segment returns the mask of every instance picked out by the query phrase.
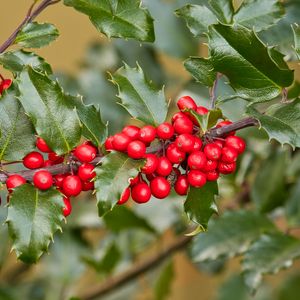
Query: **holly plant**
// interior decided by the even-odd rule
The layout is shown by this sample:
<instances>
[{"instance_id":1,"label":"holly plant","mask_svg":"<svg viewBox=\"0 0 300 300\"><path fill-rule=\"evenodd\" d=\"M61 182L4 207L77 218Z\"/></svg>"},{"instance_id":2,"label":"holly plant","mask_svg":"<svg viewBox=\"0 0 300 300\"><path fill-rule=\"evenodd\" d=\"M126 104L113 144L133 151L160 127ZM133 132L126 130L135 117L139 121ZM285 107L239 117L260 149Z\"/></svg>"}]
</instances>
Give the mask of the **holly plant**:
<instances>
[{"instance_id":1,"label":"holly plant","mask_svg":"<svg viewBox=\"0 0 300 300\"><path fill-rule=\"evenodd\" d=\"M11 241L4 239L0 242L14 251L18 259L27 264L54 260L59 251L69 246L68 259L83 268L90 267L105 277L116 273L116 279L87 291L70 290L50 299L65 299L74 296L84 299L95 299L165 261L169 261L157 281L155 290L157 300L168 296L174 272L172 256L178 249L187 249L190 260L200 269L220 270L229 258L242 255L242 274L223 286L237 285L243 289L243 300L258 289L265 274L274 273L291 265L293 260L300 256L300 241L293 229L300 225L300 97L300 85L294 73L300 57L300 3L295 0L244 0L172 1L106 0L34 0L21 23L0 47L0 64L7 74L0 77L0 177L2 193L1 217L4 221L3 238L8 233ZM76 78L53 72L51 65L33 50L49 45L60 36L54 24L36 22L36 18L52 5L62 10L72 9L87 16L97 31L108 38L105 44L97 43L91 46L83 64L84 70ZM159 243L171 227L175 241L156 256L122 274L122 267L147 247ZM100 244L92 246L84 236L86 228L101 228L105 233ZM163 66L163 57L172 57L180 73L170 74L171 65ZM137 229L142 230L142 246L134 245L139 235ZM100 258L91 253L95 247L105 253ZM5 261L6 250L0 250L2 266ZM51 242L58 239L58 249ZM121 251L125 242L127 251Z\"/></svg>"}]
</instances>

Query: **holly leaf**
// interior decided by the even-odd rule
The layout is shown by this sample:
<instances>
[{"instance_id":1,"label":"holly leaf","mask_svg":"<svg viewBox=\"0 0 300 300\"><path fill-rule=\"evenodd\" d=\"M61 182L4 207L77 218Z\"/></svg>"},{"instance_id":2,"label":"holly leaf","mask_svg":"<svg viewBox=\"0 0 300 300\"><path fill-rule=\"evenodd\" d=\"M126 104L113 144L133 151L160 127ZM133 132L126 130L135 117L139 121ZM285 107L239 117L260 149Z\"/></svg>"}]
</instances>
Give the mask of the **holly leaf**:
<instances>
[{"instance_id":1,"label":"holly leaf","mask_svg":"<svg viewBox=\"0 0 300 300\"><path fill-rule=\"evenodd\" d=\"M288 67L281 53L277 52L274 48L268 48L260 41L254 32L240 25L231 26L220 24L211 26L208 34L209 38L210 56L210 62L214 67L214 71L219 72L227 76L230 84L236 91L239 97L246 99L252 102L259 102L273 99L281 93L283 87L291 85L293 81L293 72Z\"/></svg>"},{"instance_id":2,"label":"holly leaf","mask_svg":"<svg viewBox=\"0 0 300 300\"><path fill-rule=\"evenodd\" d=\"M116 152L111 152L103 158L101 165L95 168L97 174L95 184L96 193L98 204L98 213L100 217L111 211L120 198L123 192L129 185L129 179L138 176L139 170L144 164L144 160L134 160L130 158L126 155L122 153Z\"/></svg>"},{"instance_id":3,"label":"holly leaf","mask_svg":"<svg viewBox=\"0 0 300 300\"><path fill-rule=\"evenodd\" d=\"M249 28L249 29L253 29L257 32L268 28L275 24L283 17L284 13L284 8L282 4L277 0L245 0L237 11L234 16L234 21L239 24Z\"/></svg>"},{"instance_id":4,"label":"holly leaf","mask_svg":"<svg viewBox=\"0 0 300 300\"><path fill-rule=\"evenodd\" d=\"M40 24L36 22L30 22L25 25L18 34L14 42L14 43L19 45L23 47L24 48L40 48L44 46L46 46L56 39L59 35L59 33L57 29L54 25L47 23Z\"/></svg>"},{"instance_id":5,"label":"holly leaf","mask_svg":"<svg viewBox=\"0 0 300 300\"><path fill-rule=\"evenodd\" d=\"M263 115L251 106L247 108L247 114L256 118L260 122L260 127L264 129L267 133L270 140L273 139L277 140L281 144L287 144L291 145L293 149L300 146L300 122L299 124L300 116L300 98L288 103L283 103L277 104L270 106Z\"/></svg>"},{"instance_id":6,"label":"holly leaf","mask_svg":"<svg viewBox=\"0 0 300 300\"><path fill-rule=\"evenodd\" d=\"M220 258L231 258L246 251L252 242L265 232L271 232L275 230L275 228L271 221L266 217L255 212L241 210L239 211L225 212L222 216L218 218L211 223L208 231L199 235L195 236L192 242L191 255L193 261L198 262L213 260Z\"/></svg>"},{"instance_id":7,"label":"holly leaf","mask_svg":"<svg viewBox=\"0 0 300 300\"><path fill-rule=\"evenodd\" d=\"M52 74L52 71L50 66L44 59L37 55L33 53L24 51L25 50L17 50L19 51L14 51L6 52L2 54L0 54L0 65L3 65L2 66L16 75L21 72L24 68L26 66L30 66L37 71L44 72L48 74Z\"/></svg>"},{"instance_id":8,"label":"holly leaf","mask_svg":"<svg viewBox=\"0 0 300 300\"><path fill-rule=\"evenodd\" d=\"M232 0L209 0L208 2L216 15L219 21L224 24L231 24L234 12L234 10Z\"/></svg>"},{"instance_id":9,"label":"holly leaf","mask_svg":"<svg viewBox=\"0 0 300 300\"><path fill-rule=\"evenodd\" d=\"M58 83L50 80L47 76L36 71L28 66L20 75L17 80L20 92L19 100L32 121L38 135L42 137L53 150L58 154L62 154L70 152L79 143L81 136L81 124L75 109L71 102L69 101L69 96L65 95Z\"/></svg>"},{"instance_id":10,"label":"holly leaf","mask_svg":"<svg viewBox=\"0 0 300 300\"><path fill-rule=\"evenodd\" d=\"M189 219L199 225L199 231L206 231L207 229L208 222L211 217L214 213L218 214L218 210L215 202L215 198L218 193L218 186L216 182L207 182L206 185L201 188L197 188L191 187L187 196L187 198L184 204L184 209Z\"/></svg>"},{"instance_id":11,"label":"holly leaf","mask_svg":"<svg viewBox=\"0 0 300 300\"><path fill-rule=\"evenodd\" d=\"M214 68L210 60L208 59L203 58L199 57L191 57L185 61L184 65L187 71L191 73L191 74L196 80L198 82L208 87L212 87L216 78L217 74L214 70Z\"/></svg>"},{"instance_id":12,"label":"holly leaf","mask_svg":"<svg viewBox=\"0 0 300 300\"><path fill-rule=\"evenodd\" d=\"M142 69L138 64L136 68L131 68L127 65L119 69L112 77L112 82L117 85L119 93L118 96L122 101L122 105L129 113L133 117L145 123L156 126L165 121L167 114L168 107L166 101L163 90L158 90L146 79Z\"/></svg>"},{"instance_id":13,"label":"holly leaf","mask_svg":"<svg viewBox=\"0 0 300 300\"><path fill-rule=\"evenodd\" d=\"M294 36L294 48L298 57L299 60L300 58L300 26L297 24L293 24L292 27L293 32Z\"/></svg>"},{"instance_id":14,"label":"holly leaf","mask_svg":"<svg viewBox=\"0 0 300 300\"><path fill-rule=\"evenodd\" d=\"M11 161L21 160L24 156L35 149L35 144L34 129L29 119L20 103L16 98L16 93L15 88L13 85L9 90L5 91L0 99L0 128L1 132L0 141L0 160Z\"/></svg>"},{"instance_id":15,"label":"holly leaf","mask_svg":"<svg viewBox=\"0 0 300 300\"><path fill-rule=\"evenodd\" d=\"M8 211L7 221L10 236L13 241L12 249L15 250L18 258L27 263L36 263L42 254L47 251L51 240L53 240L53 235L57 230L61 230L61 223L64 218L62 213L62 209L64 206L62 195L56 190L52 189L45 191L40 191L29 184L25 184L15 189L11 196Z\"/></svg>"},{"instance_id":16,"label":"holly leaf","mask_svg":"<svg viewBox=\"0 0 300 300\"><path fill-rule=\"evenodd\" d=\"M113 37L118 38L132 38L140 41L153 42L155 39L153 23L153 19L147 9L141 6L141 1L137 0L109 0L105 1L83 0L64 0L64 5L72 7L88 16L96 29L104 34L109 38Z\"/></svg>"},{"instance_id":17,"label":"holly leaf","mask_svg":"<svg viewBox=\"0 0 300 300\"><path fill-rule=\"evenodd\" d=\"M291 226L298 226L300 223L300 204L299 200L300 186L300 179L297 180L297 181L292 187L289 192L289 194L286 201L285 208L287 218L288 222Z\"/></svg>"},{"instance_id":18,"label":"holly leaf","mask_svg":"<svg viewBox=\"0 0 300 300\"><path fill-rule=\"evenodd\" d=\"M261 282L263 274L276 273L281 269L290 267L295 259L300 256L300 241L293 237L280 233L269 235L264 235L259 239L253 243L249 250L245 253L242 265L244 273L245 284L254 292Z\"/></svg>"}]
</instances>

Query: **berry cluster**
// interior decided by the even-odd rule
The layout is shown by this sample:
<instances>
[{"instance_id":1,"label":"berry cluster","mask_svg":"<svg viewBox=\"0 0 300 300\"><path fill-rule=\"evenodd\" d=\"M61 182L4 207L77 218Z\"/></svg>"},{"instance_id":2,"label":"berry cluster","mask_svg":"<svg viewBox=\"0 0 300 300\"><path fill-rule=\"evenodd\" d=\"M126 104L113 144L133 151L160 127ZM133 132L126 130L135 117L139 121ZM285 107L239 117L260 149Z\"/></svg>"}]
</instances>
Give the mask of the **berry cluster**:
<instances>
[{"instance_id":1,"label":"berry cluster","mask_svg":"<svg viewBox=\"0 0 300 300\"><path fill-rule=\"evenodd\" d=\"M34 151L27 154L23 159L23 165L29 169L36 170L33 176L33 182L34 186L41 190L46 190L54 186L64 195L64 200L65 206L63 210L64 215L67 216L71 213L72 208L70 200L70 196L78 196L83 191L94 190L94 184L92 181L95 176L94 165L90 163L96 158L98 150L91 142L86 142L78 146L67 156L60 156L53 152L42 138L38 137L36 141L36 146L39 151ZM71 173L53 175L45 168L54 165L61 163L65 161L69 162L71 167ZM13 174L8 177L6 184L9 193L12 193L14 188L26 183L26 179L18 174ZM47 155L47 159L43 158Z\"/></svg>"},{"instance_id":2,"label":"berry cluster","mask_svg":"<svg viewBox=\"0 0 300 300\"><path fill-rule=\"evenodd\" d=\"M12 80L10 79L5 79L0 75L1 80L0 85L0 97L4 91L5 90L6 90L11 86L12 82Z\"/></svg>"},{"instance_id":3,"label":"berry cluster","mask_svg":"<svg viewBox=\"0 0 300 300\"><path fill-rule=\"evenodd\" d=\"M238 155L244 152L246 145L242 138L235 136L235 132L231 132L222 138L209 138L201 133L197 119L187 110L192 110L201 115L207 114L209 110L202 106L197 106L194 100L188 96L184 96L176 103L180 111L174 114L171 123L165 122L161 124L156 128L150 125L140 128L136 126L125 126L121 132L109 137L105 143L105 147L108 152L114 150L126 153L130 158L137 159L146 159L145 164L136 178L130 179L129 185L122 194L118 204L124 204L129 199L130 195L135 202L140 203L144 203L149 201L151 195L159 199L165 198L170 194L172 185L177 194L182 195L186 195L190 186L200 188L204 186L207 181L214 181L218 179L220 174L229 174L235 171L236 167L236 162ZM154 153L148 153L147 148L152 144L157 142L161 145L160 149ZM222 120L215 126L219 128L233 123L228 120Z\"/></svg>"}]
</instances>

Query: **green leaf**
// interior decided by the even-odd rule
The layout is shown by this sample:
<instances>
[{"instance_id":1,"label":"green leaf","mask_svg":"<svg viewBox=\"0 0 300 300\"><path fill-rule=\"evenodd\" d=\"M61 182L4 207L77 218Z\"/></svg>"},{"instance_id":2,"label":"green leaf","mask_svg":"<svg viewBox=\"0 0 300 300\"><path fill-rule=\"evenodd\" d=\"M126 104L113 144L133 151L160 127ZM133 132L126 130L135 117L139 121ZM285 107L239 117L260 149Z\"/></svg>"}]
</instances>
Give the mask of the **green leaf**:
<instances>
[{"instance_id":1,"label":"green leaf","mask_svg":"<svg viewBox=\"0 0 300 300\"><path fill-rule=\"evenodd\" d=\"M126 155L122 153L116 152L111 152L103 158L101 166L96 167L96 171L97 175L96 177L95 186L98 203L98 212L100 217L111 211L120 198L123 192L129 185L129 179L138 176L139 170L144 164L144 160L134 160L130 158Z\"/></svg>"},{"instance_id":2,"label":"green leaf","mask_svg":"<svg viewBox=\"0 0 300 300\"><path fill-rule=\"evenodd\" d=\"M292 226L298 226L300 223L300 203L299 199L300 191L300 177L297 182L292 187L289 192L288 198L287 198L285 207L287 219L289 224Z\"/></svg>"},{"instance_id":3,"label":"green leaf","mask_svg":"<svg viewBox=\"0 0 300 300\"><path fill-rule=\"evenodd\" d=\"M291 85L293 81L293 71L290 70L284 60L282 55L273 48L267 48L258 38L254 32L242 26L237 25L233 26L218 24L210 27L209 34L210 59L215 71L226 75L229 80L230 85L235 89L239 97L246 99L253 102L265 101L273 99L281 93L282 88Z\"/></svg>"},{"instance_id":4,"label":"green leaf","mask_svg":"<svg viewBox=\"0 0 300 300\"><path fill-rule=\"evenodd\" d=\"M187 26L191 32L194 36L199 37L201 36L208 31L208 28L210 25L218 23L217 17L216 16L207 6L203 5L193 5L189 4L175 11L176 15L185 19Z\"/></svg>"},{"instance_id":5,"label":"green leaf","mask_svg":"<svg viewBox=\"0 0 300 300\"><path fill-rule=\"evenodd\" d=\"M208 59L197 57L191 57L185 61L184 65L187 71L191 73L191 74L196 80L198 82L206 86L211 87L212 87L216 78L217 73L214 70L214 68L210 60Z\"/></svg>"},{"instance_id":6,"label":"green leaf","mask_svg":"<svg viewBox=\"0 0 300 300\"><path fill-rule=\"evenodd\" d=\"M173 261L169 261L163 269L158 278L155 284L155 288L154 290L155 296L155 300L162 300L167 299L171 291L171 285L173 280L175 276L175 273Z\"/></svg>"},{"instance_id":7,"label":"green leaf","mask_svg":"<svg viewBox=\"0 0 300 300\"><path fill-rule=\"evenodd\" d=\"M64 5L73 7L77 10L87 15L96 28L110 38L112 37L121 38L132 38L141 41L153 42L155 39L153 23L153 20L147 9L141 6L141 1L137 0L109 0L105 1L85 0L64 0Z\"/></svg>"},{"instance_id":8,"label":"green leaf","mask_svg":"<svg viewBox=\"0 0 300 300\"><path fill-rule=\"evenodd\" d=\"M107 137L108 133L107 125L102 122L100 111L95 105L85 105L82 100L82 98L69 96L69 101L76 107L79 118L83 125L82 131L82 135L86 138L94 143L98 147L102 145L105 141Z\"/></svg>"},{"instance_id":9,"label":"green leaf","mask_svg":"<svg viewBox=\"0 0 300 300\"><path fill-rule=\"evenodd\" d=\"M156 90L151 83L146 79L142 69L138 66L135 68L130 68L127 64L121 68L112 76L112 82L118 86L119 93L118 97L120 98L125 109L129 112L131 116L145 123L156 126L165 121L168 109L163 90Z\"/></svg>"},{"instance_id":10,"label":"green leaf","mask_svg":"<svg viewBox=\"0 0 300 300\"><path fill-rule=\"evenodd\" d=\"M35 142L34 129L29 119L25 113L23 108L20 103L16 98L16 94L15 90L12 86L8 91L4 92L3 96L0 99L0 128L1 132L0 141L0 160L13 161L20 160L27 154L35 149Z\"/></svg>"},{"instance_id":11,"label":"green leaf","mask_svg":"<svg viewBox=\"0 0 300 300\"><path fill-rule=\"evenodd\" d=\"M29 184L25 184L15 189L11 196L8 211L7 221L10 236L14 242L12 247L16 252L18 258L27 263L35 263L45 251L47 251L51 240L53 240L53 235L57 230L61 230L61 223L63 219L62 209L64 206L62 195L56 190L52 189L45 191L40 191Z\"/></svg>"},{"instance_id":12,"label":"green leaf","mask_svg":"<svg viewBox=\"0 0 300 300\"><path fill-rule=\"evenodd\" d=\"M233 16L234 12L233 3L232 5L232 0L208 0L209 3L217 17L220 22L226 24L230 24L232 21Z\"/></svg>"},{"instance_id":13,"label":"green leaf","mask_svg":"<svg viewBox=\"0 0 300 300\"><path fill-rule=\"evenodd\" d=\"M81 135L81 125L78 116L74 107L69 101L69 96L65 95L57 82L53 82L45 75L39 73L30 67L27 67L20 75L17 81L19 86L20 94L19 99L34 125L38 135L42 137L53 150L58 154L63 154L71 151L79 143Z\"/></svg>"},{"instance_id":14,"label":"green leaf","mask_svg":"<svg viewBox=\"0 0 300 300\"><path fill-rule=\"evenodd\" d=\"M288 90L288 99L294 99L300 96L300 82L295 80L293 84Z\"/></svg>"},{"instance_id":15,"label":"green leaf","mask_svg":"<svg viewBox=\"0 0 300 300\"><path fill-rule=\"evenodd\" d=\"M270 106L266 112L262 114L252 107L248 107L246 114L254 117L259 120L261 128L265 130L269 136L269 140L273 139L277 140L280 144L290 144L293 148L300 147L300 107L300 98L299 98L289 103L277 104Z\"/></svg>"},{"instance_id":16,"label":"green leaf","mask_svg":"<svg viewBox=\"0 0 300 300\"><path fill-rule=\"evenodd\" d=\"M44 72L48 74L52 74L52 71L50 66L44 59L37 55L33 53L24 51L23 50L20 50L16 51L6 52L2 54L0 54L0 65L9 70L15 74L21 73L25 66L30 66L37 71Z\"/></svg>"},{"instance_id":17,"label":"green leaf","mask_svg":"<svg viewBox=\"0 0 300 300\"><path fill-rule=\"evenodd\" d=\"M239 24L249 28L250 29L254 28L256 32L266 29L278 22L282 18L284 14L284 9L282 4L277 0L245 0L242 4L239 9L234 16L234 21Z\"/></svg>"},{"instance_id":18,"label":"green leaf","mask_svg":"<svg viewBox=\"0 0 300 300\"><path fill-rule=\"evenodd\" d=\"M116 206L113 211L105 215L103 219L107 227L108 228L112 231L117 233L126 230L135 228L136 229L142 229L151 233L155 233L156 232L154 228L150 225L146 219L142 217L137 214L132 210L123 205L124 206Z\"/></svg>"},{"instance_id":19,"label":"green leaf","mask_svg":"<svg viewBox=\"0 0 300 300\"><path fill-rule=\"evenodd\" d=\"M290 267L292 264L294 259L300 256L300 241L293 237L280 233L269 235L263 235L260 239L253 243L249 250L245 253L242 264L246 285L254 292L261 282L263 274L276 273L281 269Z\"/></svg>"},{"instance_id":20,"label":"green leaf","mask_svg":"<svg viewBox=\"0 0 300 300\"><path fill-rule=\"evenodd\" d=\"M191 187L187 196L187 198L184 204L184 208L187 215L189 219L198 224L199 224L201 230L206 232L207 228L208 222L211 217L214 213L218 213L217 207L215 203L215 198L218 193L218 186L216 182L207 182L206 185L201 188L197 188Z\"/></svg>"},{"instance_id":21,"label":"green leaf","mask_svg":"<svg viewBox=\"0 0 300 300\"><path fill-rule=\"evenodd\" d=\"M300 292L300 276L299 272L296 273L291 275L290 274L288 278L284 280L279 289L278 294L278 300L296 300Z\"/></svg>"},{"instance_id":22,"label":"green leaf","mask_svg":"<svg viewBox=\"0 0 300 300\"><path fill-rule=\"evenodd\" d=\"M253 240L257 239L263 232L270 232L275 229L273 224L266 217L255 212L241 210L239 211L225 212L223 215L210 224L209 229L207 232L195 236L192 243L191 254L193 261L198 262L213 260L220 258L228 258L233 257L246 251Z\"/></svg>"},{"instance_id":23,"label":"green leaf","mask_svg":"<svg viewBox=\"0 0 300 300\"><path fill-rule=\"evenodd\" d=\"M59 33L57 29L54 25L48 23L40 24L36 22L32 22L34 23L27 23L21 30L18 34L16 38L14 43L19 45L25 48L39 48L45 46L49 44L56 39L59 35Z\"/></svg>"},{"instance_id":24,"label":"green leaf","mask_svg":"<svg viewBox=\"0 0 300 300\"><path fill-rule=\"evenodd\" d=\"M292 27L293 32L294 36L294 48L298 57L299 60L300 58L300 26L297 24L293 24Z\"/></svg>"}]
</instances>

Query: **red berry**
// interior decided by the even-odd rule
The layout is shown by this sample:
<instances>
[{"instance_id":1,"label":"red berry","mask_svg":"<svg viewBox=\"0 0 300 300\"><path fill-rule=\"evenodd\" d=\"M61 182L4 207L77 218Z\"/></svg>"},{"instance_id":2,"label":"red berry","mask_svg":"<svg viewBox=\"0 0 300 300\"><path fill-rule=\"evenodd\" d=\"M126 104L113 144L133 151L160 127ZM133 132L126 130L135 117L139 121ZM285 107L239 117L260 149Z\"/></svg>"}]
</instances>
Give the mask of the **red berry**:
<instances>
[{"instance_id":1,"label":"red berry","mask_svg":"<svg viewBox=\"0 0 300 300\"><path fill-rule=\"evenodd\" d=\"M126 151L128 146L131 141L130 137L123 133L118 133L114 135L114 139L113 139L112 143L114 150L121 151L119 152L124 152Z\"/></svg>"},{"instance_id":2,"label":"red berry","mask_svg":"<svg viewBox=\"0 0 300 300\"><path fill-rule=\"evenodd\" d=\"M63 162L64 161L64 157L62 156L57 155L55 152L50 152L48 155L48 159L52 162L54 163L52 164L58 164Z\"/></svg>"},{"instance_id":3,"label":"red berry","mask_svg":"<svg viewBox=\"0 0 300 300\"><path fill-rule=\"evenodd\" d=\"M139 137L140 128L136 126L130 125L123 127L122 133L123 133L128 136L131 140L137 140Z\"/></svg>"},{"instance_id":4,"label":"red berry","mask_svg":"<svg viewBox=\"0 0 300 300\"><path fill-rule=\"evenodd\" d=\"M127 153L130 158L136 159L140 159L144 157L146 152L146 147L144 143L140 141L134 141L130 142L127 148Z\"/></svg>"},{"instance_id":5,"label":"red berry","mask_svg":"<svg viewBox=\"0 0 300 300\"><path fill-rule=\"evenodd\" d=\"M202 140L198 137L194 137L194 144L193 151L200 151L202 147Z\"/></svg>"},{"instance_id":6,"label":"red berry","mask_svg":"<svg viewBox=\"0 0 300 300\"><path fill-rule=\"evenodd\" d=\"M123 192L121 196L121 197L117 203L119 205L121 205L127 202L130 196L130 189L128 186Z\"/></svg>"},{"instance_id":7,"label":"red berry","mask_svg":"<svg viewBox=\"0 0 300 300\"><path fill-rule=\"evenodd\" d=\"M182 134L178 136L175 141L175 144L181 151L186 152L192 152L194 149L195 139L193 135L189 134Z\"/></svg>"},{"instance_id":8,"label":"red berry","mask_svg":"<svg viewBox=\"0 0 300 300\"><path fill-rule=\"evenodd\" d=\"M94 170L95 167L91 164L85 163L78 168L78 172L77 174L82 181L89 181L95 177L96 175L95 171Z\"/></svg>"},{"instance_id":9,"label":"red berry","mask_svg":"<svg viewBox=\"0 0 300 300\"><path fill-rule=\"evenodd\" d=\"M148 125L146 126L145 126L140 129L139 138L141 141L147 144L148 143L150 143L155 139L156 135L156 130L153 126L149 125Z\"/></svg>"},{"instance_id":10,"label":"red berry","mask_svg":"<svg viewBox=\"0 0 300 300\"><path fill-rule=\"evenodd\" d=\"M54 165L54 162L53 162L49 160L45 160L44 163L43 167L48 167Z\"/></svg>"},{"instance_id":11,"label":"red berry","mask_svg":"<svg viewBox=\"0 0 300 300\"><path fill-rule=\"evenodd\" d=\"M206 172L208 172L212 171L216 169L218 165L218 162L214 160L207 160L206 166L205 166L203 170Z\"/></svg>"},{"instance_id":12,"label":"red berry","mask_svg":"<svg viewBox=\"0 0 300 300\"><path fill-rule=\"evenodd\" d=\"M177 105L180 110L190 109L195 110L197 109L197 106L194 100L189 96L184 96L182 97L178 100Z\"/></svg>"},{"instance_id":13,"label":"red berry","mask_svg":"<svg viewBox=\"0 0 300 300\"><path fill-rule=\"evenodd\" d=\"M167 158L169 159L171 163L176 164L178 164L185 160L186 154L178 148L175 144L172 144L168 146L166 153Z\"/></svg>"},{"instance_id":14,"label":"red berry","mask_svg":"<svg viewBox=\"0 0 300 300\"><path fill-rule=\"evenodd\" d=\"M188 117L182 112L178 112L174 114L172 118L172 125L177 119L181 118L188 119Z\"/></svg>"},{"instance_id":15,"label":"red berry","mask_svg":"<svg viewBox=\"0 0 300 300\"><path fill-rule=\"evenodd\" d=\"M85 181L83 182L82 183L82 191L85 191L94 190L94 182L90 181Z\"/></svg>"},{"instance_id":16,"label":"red berry","mask_svg":"<svg viewBox=\"0 0 300 300\"><path fill-rule=\"evenodd\" d=\"M31 169L37 169L43 167L44 163L44 159L41 153L37 152L30 152L30 153L26 155L23 159L23 164L26 168Z\"/></svg>"},{"instance_id":17,"label":"red berry","mask_svg":"<svg viewBox=\"0 0 300 300\"><path fill-rule=\"evenodd\" d=\"M7 180L6 183L7 188L10 192L10 190L26 183L26 179L21 176L17 174L13 175L10 175Z\"/></svg>"},{"instance_id":18,"label":"red berry","mask_svg":"<svg viewBox=\"0 0 300 300\"><path fill-rule=\"evenodd\" d=\"M46 190L50 188L53 184L53 178L50 172L46 170L40 170L35 173L33 177L33 182L36 187L41 190Z\"/></svg>"},{"instance_id":19,"label":"red berry","mask_svg":"<svg viewBox=\"0 0 300 300\"><path fill-rule=\"evenodd\" d=\"M130 186L133 186L140 182L140 176L139 175L134 178L130 178L129 181Z\"/></svg>"},{"instance_id":20,"label":"red berry","mask_svg":"<svg viewBox=\"0 0 300 300\"><path fill-rule=\"evenodd\" d=\"M95 159L95 158L97 154L97 150L95 147L88 144L83 144L78 146L77 146L74 151L74 156L76 157L82 162L88 163Z\"/></svg>"},{"instance_id":21,"label":"red berry","mask_svg":"<svg viewBox=\"0 0 300 300\"><path fill-rule=\"evenodd\" d=\"M187 133L191 134L193 131L193 123L190 119L186 118L179 118L174 122L173 126L176 133L181 134Z\"/></svg>"},{"instance_id":22,"label":"red berry","mask_svg":"<svg viewBox=\"0 0 300 300\"><path fill-rule=\"evenodd\" d=\"M200 151L195 151L191 153L188 158L188 166L192 169L204 169L206 165L207 161L207 159L204 153Z\"/></svg>"},{"instance_id":23,"label":"red berry","mask_svg":"<svg viewBox=\"0 0 300 300\"><path fill-rule=\"evenodd\" d=\"M113 143L114 138L115 137L111 136L107 138L104 145L107 152L108 151L114 150Z\"/></svg>"},{"instance_id":24,"label":"red berry","mask_svg":"<svg viewBox=\"0 0 300 300\"><path fill-rule=\"evenodd\" d=\"M156 155L154 154L145 154L146 162L144 166L141 170L144 174L151 174L155 172L158 165L158 159Z\"/></svg>"},{"instance_id":25,"label":"red berry","mask_svg":"<svg viewBox=\"0 0 300 300\"><path fill-rule=\"evenodd\" d=\"M205 144L204 150L203 150L207 158L211 160L219 160L221 156L222 152L222 149L215 143L210 143L206 145Z\"/></svg>"},{"instance_id":26,"label":"red berry","mask_svg":"<svg viewBox=\"0 0 300 300\"><path fill-rule=\"evenodd\" d=\"M216 125L216 128L220 128L224 126L226 126L231 124L233 123L229 120L225 120L220 122ZM231 131L233 132L228 133L226 136L235 135L235 131Z\"/></svg>"},{"instance_id":27,"label":"red berry","mask_svg":"<svg viewBox=\"0 0 300 300\"><path fill-rule=\"evenodd\" d=\"M150 188L146 183L142 182L141 182L137 184L132 188L131 193L132 199L137 203L145 203L149 201L151 197L151 192Z\"/></svg>"},{"instance_id":28,"label":"red berry","mask_svg":"<svg viewBox=\"0 0 300 300\"><path fill-rule=\"evenodd\" d=\"M163 177L155 177L150 183L151 192L153 196L159 199L161 199L165 198L170 194L171 186L167 179L166 179Z\"/></svg>"},{"instance_id":29,"label":"red berry","mask_svg":"<svg viewBox=\"0 0 300 300\"><path fill-rule=\"evenodd\" d=\"M55 186L60 187L58 188L62 188L62 185L64 178L67 176L63 174L58 174L53 176L54 178L54 182Z\"/></svg>"},{"instance_id":30,"label":"red berry","mask_svg":"<svg viewBox=\"0 0 300 300\"><path fill-rule=\"evenodd\" d=\"M211 170L213 171L210 171L206 173L206 177L207 181L216 181L219 177L219 172L215 170Z\"/></svg>"},{"instance_id":31,"label":"red berry","mask_svg":"<svg viewBox=\"0 0 300 300\"><path fill-rule=\"evenodd\" d=\"M226 138L225 143L226 146L233 148L240 154L243 153L246 147L246 145L245 141L241 138L237 136L230 136Z\"/></svg>"},{"instance_id":32,"label":"red berry","mask_svg":"<svg viewBox=\"0 0 300 300\"><path fill-rule=\"evenodd\" d=\"M43 139L39 137L38 137L36 141L36 146L41 152L48 153L52 152L52 150L47 144L44 139Z\"/></svg>"},{"instance_id":33,"label":"red berry","mask_svg":"<svg viewBox=\"0 0 300 300\"><path fill-rule=\"evenodd\" d=\"M11 86L12 82L13 81L9 79L5 79L1 82L0 87L0 95L2 94L4 90L6 90Z\"/></svg>"},{"instance_id":34,"label":"red berry","mask_svg":"<svg viewBox=\"0 0 300 300\"><path fill-rule=\"evenodd\" d=\"M146 174L146 178L147 178L149 182L155 178L157 176L153 173L149 174Z\"/></svg>"},{"instance_id":35,"label":"red berry","mask_svg":"<svg viewBox=\"0 0 300 300\"><path fill-rule=\"evenodd\" d=\"M66 217L70 215L72 210L72 206L69 198L68 197L64 197L63 200L64 202L63 215Z\"/></svg>"},{"instance_id":36,"label":"red berry","mask_svg":"<svg viewBox=\"0 0 300 300\"><path fill-rule=\"evenodd\" d=\"M213 142L221 148L223 148L224 144L224 142L220 140L216 140Z\"/></svg>"},{"instance_id":37,"label":"red berry","mask_svg":"<svg viewBox=\"0 0 300 300\"><path fill-rule=\"evenodd\" d=\"M188 174L188 181L191 186L199 188L205 185L206 183L206 175L202 172L198 170L191 170Z\"/></svg>"},{"instance_id":38,"label":"red berry","mask_svg":"<svg viewBox=\"0 0 300 300\"><path fill-rule=\"evenodd\" d=\"M161 176L168 176L172 171L172 165L169 159L168 158L163 156L158 158L158 164L156 169L156 173Z\"/></svg>"},{"instance_id":39,"label":"red berry","mask_svg":"<svg viewBox=\"0 0 300 300\"><path fill-rule=\"evenodd\" d=\"M236 164L235 162L231 163L220 162L218 166L218 171L222 174L230 174L234 172L236 168Z\"/></svg>"},{"instance_id":40,"label":"red berry","mask_svg":"<svg viewBox=\"0 0 300 300\"><path fill-rule=\"evenodd\" d=\"M63 181L63 193L67 196L75 196L79 195L82 190L82 183L79 177L75 175L68 175Z\"/></svg>"},{"instance_id":41,"label":"red berry","mask_svg":"<svg viewBox=\"0 0 300 300\"><path fill-rule=\"evenodd\" d=\"M157 127L157 136L161 139L166 140L172 138L174 134L174 130L173 126L169 123L167 122L165 122L161 124Z\"/></svg>"},{"instance_id":42,"label":"red berry","mask_svg":"<svg viewBox=\"0 0 300 300\"><path fill-rule=\"evenodd\" d=\"M186 175L180 175L175 183L174 189L178 195L186 195L188 191L189 185L188 180Z\"/></svg>"},{"instance_id":43,"label":"red berry","mask_svg":"<svg viewBox=\"0 0 300 300\"><path fill-rule=\"evenodd\" d=\"M221 158L222 162L228 163L232 163L236 161L238 156L238 153L234 148L225 146L222 150L222 154Z\"/></svg>"},{"instance_id":44,"label":"red berry","mask_svg":"<svg viewBox=\"0 0 300 300\"><path fill-rule=\"evenodd\" d=\"M198 106L196 110L196 112L200 115L204 115L208 113L209 111L206 107L202 106Z\"/></svg>"}]
</instances>

